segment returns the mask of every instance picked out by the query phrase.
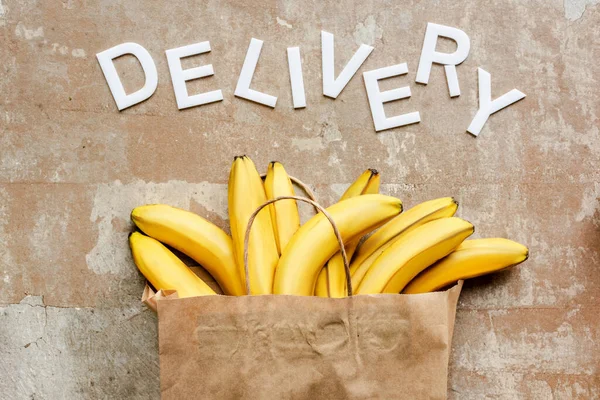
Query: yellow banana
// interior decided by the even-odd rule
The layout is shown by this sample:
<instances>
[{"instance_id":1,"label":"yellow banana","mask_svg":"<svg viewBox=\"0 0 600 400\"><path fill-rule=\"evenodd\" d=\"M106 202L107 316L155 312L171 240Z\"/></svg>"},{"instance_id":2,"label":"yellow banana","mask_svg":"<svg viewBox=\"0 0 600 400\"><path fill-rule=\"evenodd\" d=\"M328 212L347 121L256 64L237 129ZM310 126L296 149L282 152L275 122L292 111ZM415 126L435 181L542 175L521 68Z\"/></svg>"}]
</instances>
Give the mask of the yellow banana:
<instances>
[{"instance_id":1,"label":"yellow banana","mask_svg":"<svg viewBox=\"0 0 600 400\"><path fill-rule=\"evenodd\" d=\"M380 255L397 240L407 233L424 224L434 220L453 216L457 210L458 204L452 197L446 197L423 202L417 205L404 212L384 225L363 242L358 248L355 253L354 258L351 264L352 286L356 290L367 272L376 258Z\"/></svg>"},{"instance_id":2,"label":"yellow banana","mask_svg":"<svg viewBox=\"0 0 600 400\"><path fill-rule=\"evenodd\" d=\"M176 256L166 247L161 243L155 239L144 235L138 232L134 232L129 236L129 241L132 254L135 264L148 281L153 285L156 290L177 290L178 296L181 298L216 294L208 285L197 276Z\"/></svg>"},{"instance_id":3,"label":"yellow banana","mask_svg":"<svg viewBox=\"0 0 600 400\"><path fill-rule=\"evenodd\" d=\"M323 282L319 282L319 280L327 279L327 285L329 297L336 298L346 297L347 293L346 274L342 255L339 250L327 263L324 267L325 273L318 276L317 283L317 287L323 286ZM380 176L377 170L373 169L366 169L357 179L345 192L340 199L341 201L364 194L376 194L379 192L380 180ZM346 253L349 262L352 257L360 240L360 237L353 241L345 244Z\"/></svg>"},{"instance_id":4,"label":"yellow banana","mask_svg":"<svg viewBox=\"0 0 600 400\"><path fill-rule=\"evenodd\" d=\"M228 188L228 200L229 214L235 260L240 274L242 284L245 285L244 253L244 237L250 215L261 205L266 202L266 196L262 180L253 162L247 156L240 156L234 158L230 174ZM273 279L278 260L278 256L271 216L267 207L261 210L254 221L250 235L248 246L248 263L251 294L272 294Z\"/></svg>"},{"instance_id":5,"label":"yellow banana","mask_svg":"<svg viewBox=\"0 0 600 400\"><path fill-rule=\"evenodd\" d=\"M279 256L292 236L300 226L300 219L297 204L295 200L281 200L271 204L269 208L274 229L275 238ZM294 190L290 179L281 163L274 161L269 164L264 184L266 195L269 200L282 196L295 196Z\"/></svg>"},{"instance_id":6,"label":"yellow banana","mask_svg":"<svg viewBox=\"0 0 600 400\"><path fill-rule=\"evenodd\" d=\"M404 288L403 293L411 294L431 292L441 289L462 279L467 279L495 272L519 264L528 258L528 248L518 243L507 239L497 238L466 240L451 253L421 273Z\"/></svg>"},{"instance_id":7,"label":"yellow banana","mask_svg":"<svg viewBox=\"0 0 600 400\"><path fill-rule=\"evenodd\" d=\"M147 235L174 248L192 258L207 270L219 284L225 294L234 295L244 295L245 291L235 262L231 238L220 228L194 213L166 205L158 204L154 204L137 207L131 212L131 219L139 229Z\"/></svg>"},{"instance_id":8,"label":"yellow banana","mask_svg":"<svg viewBox=\"0 0 600 400\"><path fill-rule=\"evenodd\" d=\"M374 194L378 193L379 188L380 178L379 172L375 169L367 169L351 184L341 197L340 200L344 200L364 194Z\"/></svg>"},{"instance_id":9,"label":"yellow banana","mask_svg":"<svg viewBox=\"0 0 600 400\"><path fill-rule=\"evenodd\" d=\"M352 286L355 293L365 276L368 271L371 267L374 261L386 250L395 242L397 238L394 238L386 243L380 247L364 260L351 276ZM401 236L403 235L399 235L398 240ZM352 268L351 271L352 274Z\"/></svg>"},{"instance_id":10,"label":"yellow banana","mask_svg":"<svg viewBox=\"0 0 600 400\"><path fill-rule=\"evenodd\" d=\"M313 295L317 277L326 261L337 252L339 245L329 222L323 213L318 213L308 221L295 233L282 255L276 270L273 292L277 294ZM349 242L376 228L395 216L402 211L402 204L400 200L393 197L376 194L368 194L342 201L331 206L327 210L336 224L344 242Z\"/></svg>"},{"instance_id":11,"label":"yellow banana","mask_svg":"<svg viewBox=\"0 0 600 400\"><path fill-rule=\"evenodd\" d=\"M372 174L365 188L362 192L362 195L367 194L377 194L379 193L380 183L380 175L378 171L374 169L370 169L370 170ZM344 195L342 198L345 199Z\"/></svg>"},{"instance_id":12,"label":"yellow banana","mask_svg":"<svg viewBox=\"0 0 600 400\"><path fill-rule=\"evenodd\" d=\"M393 244L376 259L359 286L356 292L358 294L399 293L417 275L426 268L447 255L455 249L469 236L474 232L474 226L468 222L456 217L451 217L435 220L418 227L398 240Z\"/></svg>"},{"instance_id":13,"label":"yellow banana","mask_svg":"<svg viewBox=\"0 0 600 400\"><path fill-rule=\"evenodd\" d=\"M343 261L342 253L338 250L329 260L323 268L324 273L319 275L317 279L317 285L324 283L318 281L325 279L328 296L326 297L337 298L345 297L348 295L347 288L347 284L345 267ZM360 237L344 245L348 261L352 258L354 251L360 240Z\"/></svg>"},{"instance_id":14,"label":"yellow banana","mask_svg":"<svg viewBox=\"0 0 600 400\"><path fill-rule=\"evenodd\" d=\"M326 266L322 268L318 276L315 286L314 295L319 297L323 297L327 298L330 297L329 288L328 275Z\"/></svg>"}]
</instances>

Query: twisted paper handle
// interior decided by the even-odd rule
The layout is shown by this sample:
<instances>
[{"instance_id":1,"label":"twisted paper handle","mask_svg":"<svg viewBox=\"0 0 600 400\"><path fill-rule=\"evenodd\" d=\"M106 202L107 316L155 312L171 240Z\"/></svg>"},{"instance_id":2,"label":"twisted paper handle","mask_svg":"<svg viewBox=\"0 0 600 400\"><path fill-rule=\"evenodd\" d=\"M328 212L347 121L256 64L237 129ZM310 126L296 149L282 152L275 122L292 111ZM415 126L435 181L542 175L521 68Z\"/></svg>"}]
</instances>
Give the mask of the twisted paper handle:
<instances>
[{"instance_id":1,"label":"twisted paper handle","mask_svg":"<svg viewBox=\"0 0 600 400\"><path fill-rule=\"evenodd\" d=\"M313 201L316 201L316 197L314 193L310 188L309 186L299 179L293 176L288 175L289 179L297 186L299 187L306 193L308 198ZM264 179L266 178L266 172L265 174L261 174L261 178ZM320 210L316 207L315 206L315 211L317 214Z\"/></svg>"},{"instance_id":2,"label":"twisted paper handle","mask_svg":"<svg viewBox=\"0 0 600 400\"><path fill-rule=\"evenodd\" d=\"M339 245L343 260L346 276L346 280L348 293L348 297L352 296L352 289L350 269L342 237L334 221L329 213L320 205L315 201L304 197L294 196L281 196L266 202L258 207L250 216L245 234L244 243L244 264L246 283L246 290L248 295L250 295L249 268L248 267L248 245L251 228L255 218L262 209L268 205L281 200L295 200L305 202L310 204L323 214L330 222ZM313 193L306 192L310 195Z\"/></svg>"}]
</instances>

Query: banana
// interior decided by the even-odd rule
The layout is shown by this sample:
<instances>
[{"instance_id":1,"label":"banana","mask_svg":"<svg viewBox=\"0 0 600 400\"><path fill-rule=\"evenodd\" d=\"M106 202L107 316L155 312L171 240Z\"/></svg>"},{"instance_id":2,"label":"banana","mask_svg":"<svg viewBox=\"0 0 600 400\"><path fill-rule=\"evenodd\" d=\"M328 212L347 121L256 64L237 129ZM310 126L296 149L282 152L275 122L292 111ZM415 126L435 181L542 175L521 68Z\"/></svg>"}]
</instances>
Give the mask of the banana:
<instances>
[{"instance_id":1,"label":"banana","mask_svg":"<svg viewBox=\"0 0 600 400\"><path fill-rule=\"evenodd\" d=\"M327 279L327 285L329 297L336 298L346 297L347 293L346 274L342 255L339 250L327 263L324 267L325 274L320 274L317 280L317 287L323 286L323 282L319 282L319 280ZM366 169L357 179L345 192L341 197L340 201L346 200L353 197L366 194L376 194L379 192L380 180L380 176L377 170L373 169ZM360 239L360 237L355 240L345 244L345 247L348 260L352 258Z\"/></svg>"},{"instance_id":2,"label":"banana","mask_svg":"<svg viewBox=\"0 0 600 400\"><path fill-rule=\"evenodd\" d=\"M362 195L367 194L377 194L379 193L380 183L380 175L378 171L374 169L370 169L372 175L368 182L366 188L362 191ZM342 197L345 199L344 195Z\"/></svg>"},{"instance_id":3,"label":"banana","mask_svg":"<svg viewBox=\"0 0 600 400\"><path fill-rule=\"evenodd\" d=\"M235 262L231 238L220 228L194 213L166 205L157 204L136 207L131 214L131 219L139 229L147 235L182 252L196 261L210 273L227 295L244 295L245 291Z\"/></svg>"},{"instance_id":4,"label":"banana","mask_svg":"<svg viewBox=\"0 0 600 400\"><path fill-rule=\"evenodd\" d=\"M395 242L376 259L357 289L356 294L399 293L417 275L426 268L447 255L455 249L469 236L475 231L472 224L459 218L450 217L432 221L418 227Z\"/></svg>"},{"instance_id":5,"label":"banana","mask_svg":"<svg viewBox=\"0 0 600 400\"><path fill-rule=\"evenodd\" d=\"M297 204L295 200L282 200L272 203L269 207L279 256L292 236L300 226L300 219ZM269 200L273 199L280 196L295 196L294 190L290 179L281 163L274 161L269 164L264 184L266 195Z\"/></svg>"},{"instance_id":6,"label":"banana","mask_svg":"<svg viewBox=\"0 0 600 400\"><path fill-rule=\"evenodd\" d=\"M324 273L320 274L317 279L317 286L324 284L318 280L326 280L327 297L336 298L346 297L348 295L347 288L346 272L343 260L342 254L339 250L328 260L326 265L322 269ZM360 237L344 245L348 261L352 258L354 251L360 240Z\"/></svg>"},{"instance_id":7,"label":"banana","mask_svg":"<svg viewBox=\"0 0 600 400\"><path fill-rule=\"evenodd\" d=\"M349 186L342 196L340 200L343 200L355 197L364 194L374 194L378 193L379 188L380 178L379 172L375 169L367 169Z\"/></svg>"},{"instance_id":8,"label":"banana","mask_svg":"<svg viewBox=\"0 0 600 400\"><path fill-rule=\"evenodd\" d=\"M458 204L452 197L446 197L423 202L417 205L404 212L384 225L361 244L356 251L351 265L352 285L354 289L358 288L362 280L376 258L380 255L396 241L409 232L426 223L434 220L453 216L458 208Z\"/></svg>"},{"instance_id":9,"label":"banana","mask_svg":"<svg viewBox=\"0 0 600 400\"><path fill-rule=\"evenodd\" d=\"M328 298L330 297L329 288L328 275L326 266L320 270L316 283L314 293L315 296Z\"/></svg>"},{"instance_id":10,"label":"banana","mask_svg":"<svg viewBox=\"0 0 600 400\"><path fill-rule=\"evenodd\" d=\"M326 261L337 252L339 245L329 222L323 213L318 213L300 227L289 242L280 259L276 271L273 292L277 294L313 295L317 277ZM344 242L350 242L381 225L398 214L402 211L402 204L400 200L393 197L376 194L368 194L345 200L330 206L327 210L336 224Z\"/></svg>"},{"instance_id":11,"label":"banana","mask_svg":"<svg viewBox=\"0 0 600 400\"><path fill-rule=\"evenodd\" d=\"M261 205L266 202L266 196L262 180L253 162L247 156L239 156L234 158L230 174L228 188L228 201L230 225L232 235L234 255L241 279L242 284L245 285L244 253L244 237L250 215ZM272 221L268 208L264 208L257 216L251 230L248 246L248 263L251 294L268 294L272 293L274 273L279 259Z\"/></svg>"},{"instance_id":12,"label":"banana","mask_svg":"<svg viewBox=\"0 0 600 400\"><path fill-rule=\"evenodd\" d=\"M466 240L450 254L422 272L404 288L403 293L412 294L436 291L463 279L467 279L495 272L524 262L528 257L528 248L518 243L507 239L497 238L490 238L486 239Z\"/></svg>"},{"instance_id":13,"label":"banana","mask_svg":"<svg viewBox=\"0 0 600 400\"><path fill-rule=\"evenodd\" d=\"M176 256L166 247L157 240L137 232L133 232L129 237L129 241L132 254L135 264L148 281L153 285L156 290L163 290L170 289L177 290L178 296L181 298L216 294L208 285L197 276Z\"/></svg>"},{"instance_id":14,"label":"banana","mask_svg":"<svg viewBox=\"0 0 600 400\"><path fill-rule=\"evenodd\" d=\"M352 286L356 295L356 291L360 285L366 274L371 267L374 261L386 250L396 241L396 237L380 247L375 251L364 261L360 265L355 271L353 275L351 270L351 278ZM352 263L351 266L352 269Z\"/></svg>"}]
</instances>

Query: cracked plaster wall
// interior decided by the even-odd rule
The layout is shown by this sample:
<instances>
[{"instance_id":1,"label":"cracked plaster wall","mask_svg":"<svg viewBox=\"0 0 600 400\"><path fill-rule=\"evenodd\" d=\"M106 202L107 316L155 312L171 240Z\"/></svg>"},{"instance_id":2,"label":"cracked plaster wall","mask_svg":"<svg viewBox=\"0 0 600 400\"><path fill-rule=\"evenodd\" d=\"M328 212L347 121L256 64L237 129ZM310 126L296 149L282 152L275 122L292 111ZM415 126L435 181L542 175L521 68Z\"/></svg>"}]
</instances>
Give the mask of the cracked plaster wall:
<instances>
[{"instance_id":1,"label":"cracked plaster wall","mask_svg":"<svg viewBox=\"0 0 600 400\"><path fill-rule=\"evenodd\" d=\"M407 207L434 197L454 195L461 204L459 215L475 223L478 235L509 237L529 245L532 257L520 268L467 283L460 301L447 391L450 399L600 399L599 255L600 247L599 178L600 144L598 88L599 80L600 7L597 0L471 1L370 1L176 2L167 8L160 2L76 1L47 2L0 0L0 94L0 353L0 393L7 399L42 399L159 398L156 316L139 303L143 281L132 265L126 241L131 207L145 202L164 202L194 210L227 229L226 182L232 155L247 153L261 166L279 158L290 172L312 185L322 203L331 204L363 169L373 166L382 172L382 191L401 197ZM383 88L410 84L412 99L385 106L388 114L421 110L421 124L375 134L361 77L357 74L335 102L321 95L320 28L335 33L337 71L363 42L376 48L359 72L408 61L409 76L381 83ZM143 44L155 59L159 74L159 88L149 101L118 114L94 55L125 40ZM433 67L429 86L415 85L414 78L427 21L463 28L473 40L470 56L458 69L462 96L449 100L441 68ZM163 50L210 39L213 52L199 59L214 64L215 77L189 84L190 91L223 89L224 102L181 112L176 109ZM527 99L491 117L477 140L464 132L477 106L476 70L479 65L491 73L494 96L516 87L527 94ZM253 86L280 97L275 111L232 97L235 83L251 36L265 41ZM305 110L292 111L284 47L301 46L308 105ZM118 63L129 91L142 83L135 64L125 59Z\"/></svg>"}]
</instances>

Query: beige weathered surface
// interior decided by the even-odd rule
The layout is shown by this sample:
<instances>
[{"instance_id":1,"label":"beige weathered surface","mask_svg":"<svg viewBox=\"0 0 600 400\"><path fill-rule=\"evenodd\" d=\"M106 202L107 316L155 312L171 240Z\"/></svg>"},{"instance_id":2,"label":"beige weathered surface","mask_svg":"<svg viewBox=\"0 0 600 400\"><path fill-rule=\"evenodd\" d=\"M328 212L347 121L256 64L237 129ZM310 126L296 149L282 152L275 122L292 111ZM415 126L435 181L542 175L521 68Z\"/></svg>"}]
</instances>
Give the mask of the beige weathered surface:
<instances>
[{"instance_id":1,"label":"beige weathered surface","mask_svg":"<svg viewBox=\"0 0 600 400\"><path fill-rule=\"evenodd\" d=\"M148 202L163 202L197 211L224 227L227 223L225 184L233 155L247 153L261 166L274 159L282 161L289 172L312 184L324 203L331 202L365 167L380 169L386 192L400 196L408 206L436 196L455 195L461 203L459 214L477 225L476 236L506 236L530 245L531 259L518 269L467 283L460 302L449 381L449 397L453 399L587 399L600 397L600 270L600 179L599 77L600 10L597 0L424 1L202 2L83 2L72 0L45 2L0 0L0 128L0 353L0 394L10 399L101 398L155 398L159 395L155 316L138 302L144 284L131 262L126 240L131 207ZM337 72L362 42L376 48L359 72L407 61L410 75L382 83L383 88L410 84L413 98L386 106L387 113L421 110L421 124L375 134L361 77L357 74L335 102L321 95L320 28L335 34ZM124 41L139 42L149 50L157 64L160 85L150 101L118 113L94 55ZM413 83L427 21L456 26L470 34L472 45L469 58L458 69L462 96L449 99L442 68L434 65L429 86ZM184 62L184 67L211 62L216 76L187 85L191 91L223 89L224 102L178 112L164 55L166 49L206 40L211 41L212 53ZM464 132L477 108L477 66L491 72L494 97L516 87L526 93L528 98L492 116L477 139ZM266 40L252 87L280 96L275 111L232 96L250 38ZM301 46L308 108L292 110L285 47ZM140 84L139 66L125 58L118 63L130 91Z\"/></svg>"}]
</instances>

